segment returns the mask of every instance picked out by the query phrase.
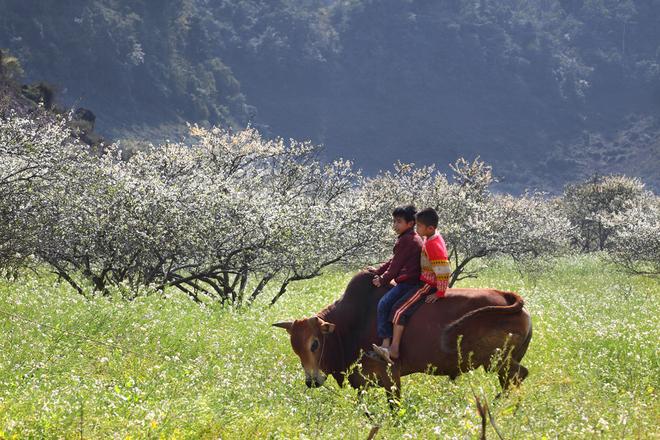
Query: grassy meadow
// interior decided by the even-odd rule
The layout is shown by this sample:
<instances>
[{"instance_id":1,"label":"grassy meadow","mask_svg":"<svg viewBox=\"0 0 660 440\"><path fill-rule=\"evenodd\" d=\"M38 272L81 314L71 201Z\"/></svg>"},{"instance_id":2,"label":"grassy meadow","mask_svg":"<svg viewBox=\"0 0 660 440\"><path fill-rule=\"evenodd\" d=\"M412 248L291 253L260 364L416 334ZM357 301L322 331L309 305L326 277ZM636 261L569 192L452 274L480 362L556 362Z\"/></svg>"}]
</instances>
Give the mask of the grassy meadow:
<instances>
[{"instance_id":1,"label":"grassy meadow","mask_svg":"<svg viewBox=\"0 0 660 440\"><path fill-rule=\"evenodd\" d=\"M268 297L251 308L238 310L213 304L202 307L176 293L166 298L154 294L130 302L104 298L87 300L53 278L30 275L16 281L0 281L0 438L273 438L366 438L373 426L381 426L375 438L479 438L480 422L474 395L489 402L496 425L504 438L660 438L660 360L659 351L660 282L656 279L630 277L590 256L564 258L532 275L521 275L511 261L501 260L488 267L478 279L465 280L460 286L486 286L517 291L524 297L533 320L534 336L523 363L531 372L523 386L495 401L499 388L496 376L480 370L466 374L456 381L419 374L403 378L402 406L392 413L387 406L382 389L369 390L360 402L351 388L339 388L331 377L320 389L307 389L297 356L292 352L286 332L269 324L279 320L309 316L339 296L351 275L337 272L291 286L289 291L273 308L266 305ZM487 438L498 438L494 429L489 425ZM371 419L364 416L365 409L372 413Z\"/></svg>"}]
</instances>

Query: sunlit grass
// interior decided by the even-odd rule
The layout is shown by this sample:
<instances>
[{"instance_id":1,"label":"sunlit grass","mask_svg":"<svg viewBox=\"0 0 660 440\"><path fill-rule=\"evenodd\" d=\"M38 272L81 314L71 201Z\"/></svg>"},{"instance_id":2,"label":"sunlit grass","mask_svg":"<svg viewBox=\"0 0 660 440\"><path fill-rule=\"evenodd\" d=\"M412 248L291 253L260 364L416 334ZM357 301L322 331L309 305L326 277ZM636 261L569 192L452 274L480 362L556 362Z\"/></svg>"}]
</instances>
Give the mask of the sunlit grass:
<instances>
[{"instance_id":1,"label":"sunlit grass","mask_svg":"<svg viewBox=\"0 0 660 440\"><path fill-rule=\"evenodd\" d=\"M488 400L497 425L506 438L658 438L657 427L660 416L657 387L660 381L658 280L629 277L591 257L566 258L533 277L521 276L510 261L493 262L478 280L467 280L462 285L495 287L521 292L534 319L534 337L523 363L531 374L522 387L495 401L499 389L496 377L479 370L452 382L443 377L416 375L404 378L402 407L393 414L387 407L382 390L371 390L360 403L351 388L339 388L331 378L322 389L307 390L298 359L290 348L286 332L270 326L274 321L311 315L339 296L351 274L336 273L292 286L289 292L272 308L265 299L249 309L235 310L217 305L199 306L177 293L166 299L154 294L131 302L103 299L87 300L48 277L29 277L13 283L0 281L0 438L106 437L131 438L365 438L374 424L381 425L377 438L476 438L481 427L473 393ZM363 416L365 409L373 414L372 420ZM488 437L497 437L491 427Z\"/></svg>"}]
</instances>

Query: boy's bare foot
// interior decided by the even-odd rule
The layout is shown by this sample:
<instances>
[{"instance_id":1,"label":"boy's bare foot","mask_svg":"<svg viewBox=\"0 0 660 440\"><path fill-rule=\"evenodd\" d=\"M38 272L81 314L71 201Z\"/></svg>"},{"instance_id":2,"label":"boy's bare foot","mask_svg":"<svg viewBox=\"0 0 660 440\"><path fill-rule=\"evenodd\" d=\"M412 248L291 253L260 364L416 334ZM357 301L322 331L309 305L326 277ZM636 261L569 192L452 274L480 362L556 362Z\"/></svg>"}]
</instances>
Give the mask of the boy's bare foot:
<instances>
[{"instance_id":1,"label":"boy's bare foot","mask_svg":"<svg viewBox=\"0 0 660 440\"><path fill-rule=\"evenodd\" d=\"M386 361L390 364L394 364L390 356L390 353L388 348L382 347L372 343L372 347L375 353L377 354Z\"/></svg>"},{"instance_id":2,"label":"boy's bare foot","mask_svg":"<svg viewBox=\"0 0 660 440\"><path fill-rule=\"evenodd\" d=\"M394 350L390 347L388 350L389 355L392 360L397 360L399 357L399 351L398 349Z\"/></svg>"}]
</instances>

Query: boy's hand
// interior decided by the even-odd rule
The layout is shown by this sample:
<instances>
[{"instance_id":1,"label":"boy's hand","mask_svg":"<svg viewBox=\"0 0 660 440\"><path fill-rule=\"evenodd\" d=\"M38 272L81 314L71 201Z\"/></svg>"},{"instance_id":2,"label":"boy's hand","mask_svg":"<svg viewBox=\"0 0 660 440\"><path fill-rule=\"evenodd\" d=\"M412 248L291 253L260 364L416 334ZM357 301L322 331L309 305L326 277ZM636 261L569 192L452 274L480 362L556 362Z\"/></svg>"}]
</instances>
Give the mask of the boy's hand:
<instances>
[{"instance_id":1,"label":"boy's hand","mask_svg":"<svg viewBox=\"0 0 660 440\"><path fill-rule=\"evenodd\" d=\"M375 276L372 280L372 284L377 287L381 287L381 280L379 276Z\"/></svg>"},{"instance_id":2,"label":"boy's hand","mask_svg":"<svg viewBox=\"0 0 660 440\"><path fill-rule=\"evenodd\" d=\"M432 295L428 295L425 300L426 303L435 303L439 298L434 294L430 294Z\"/></svg>"},{"instance_id":3,"label":"boy's hand","mask_svg":"<svg viewBox=\"0 0 660 440\"><path fill-rule=\"evenodd\" d=\"M370 273L375 273L377 270L378 269L372 266L369 266L365 268L366 271Z\"/></svg>"}]
</instances>

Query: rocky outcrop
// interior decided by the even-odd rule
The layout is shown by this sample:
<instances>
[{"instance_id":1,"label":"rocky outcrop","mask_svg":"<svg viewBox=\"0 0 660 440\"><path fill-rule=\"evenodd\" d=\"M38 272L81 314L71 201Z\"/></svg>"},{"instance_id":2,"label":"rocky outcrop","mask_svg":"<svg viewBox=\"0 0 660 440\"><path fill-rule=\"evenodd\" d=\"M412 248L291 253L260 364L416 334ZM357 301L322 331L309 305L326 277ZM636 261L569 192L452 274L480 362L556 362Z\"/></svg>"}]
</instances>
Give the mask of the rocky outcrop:
<instances>
[{"instance_id":1,"label":"rocky outcrop","mask_svg":"<svg viewBox=\"0 0 660 440\"><path fill-rule=\"evenodd\" d=\"M55 87L45 82L40 82L33 84L25 84L21 85L6 76L4 71L0 69L0 118L5 118L11 115L25 116L36 115L40 116L49 115L53 116L69 114L69 110L56 106L56 98ZM95 131L96 116L91 110L81 107L70 113L68 124L74 137L100 151L105 140ZM2 66L2 54L0 51L0 66Z\"/></svg>"}]
</instances>

